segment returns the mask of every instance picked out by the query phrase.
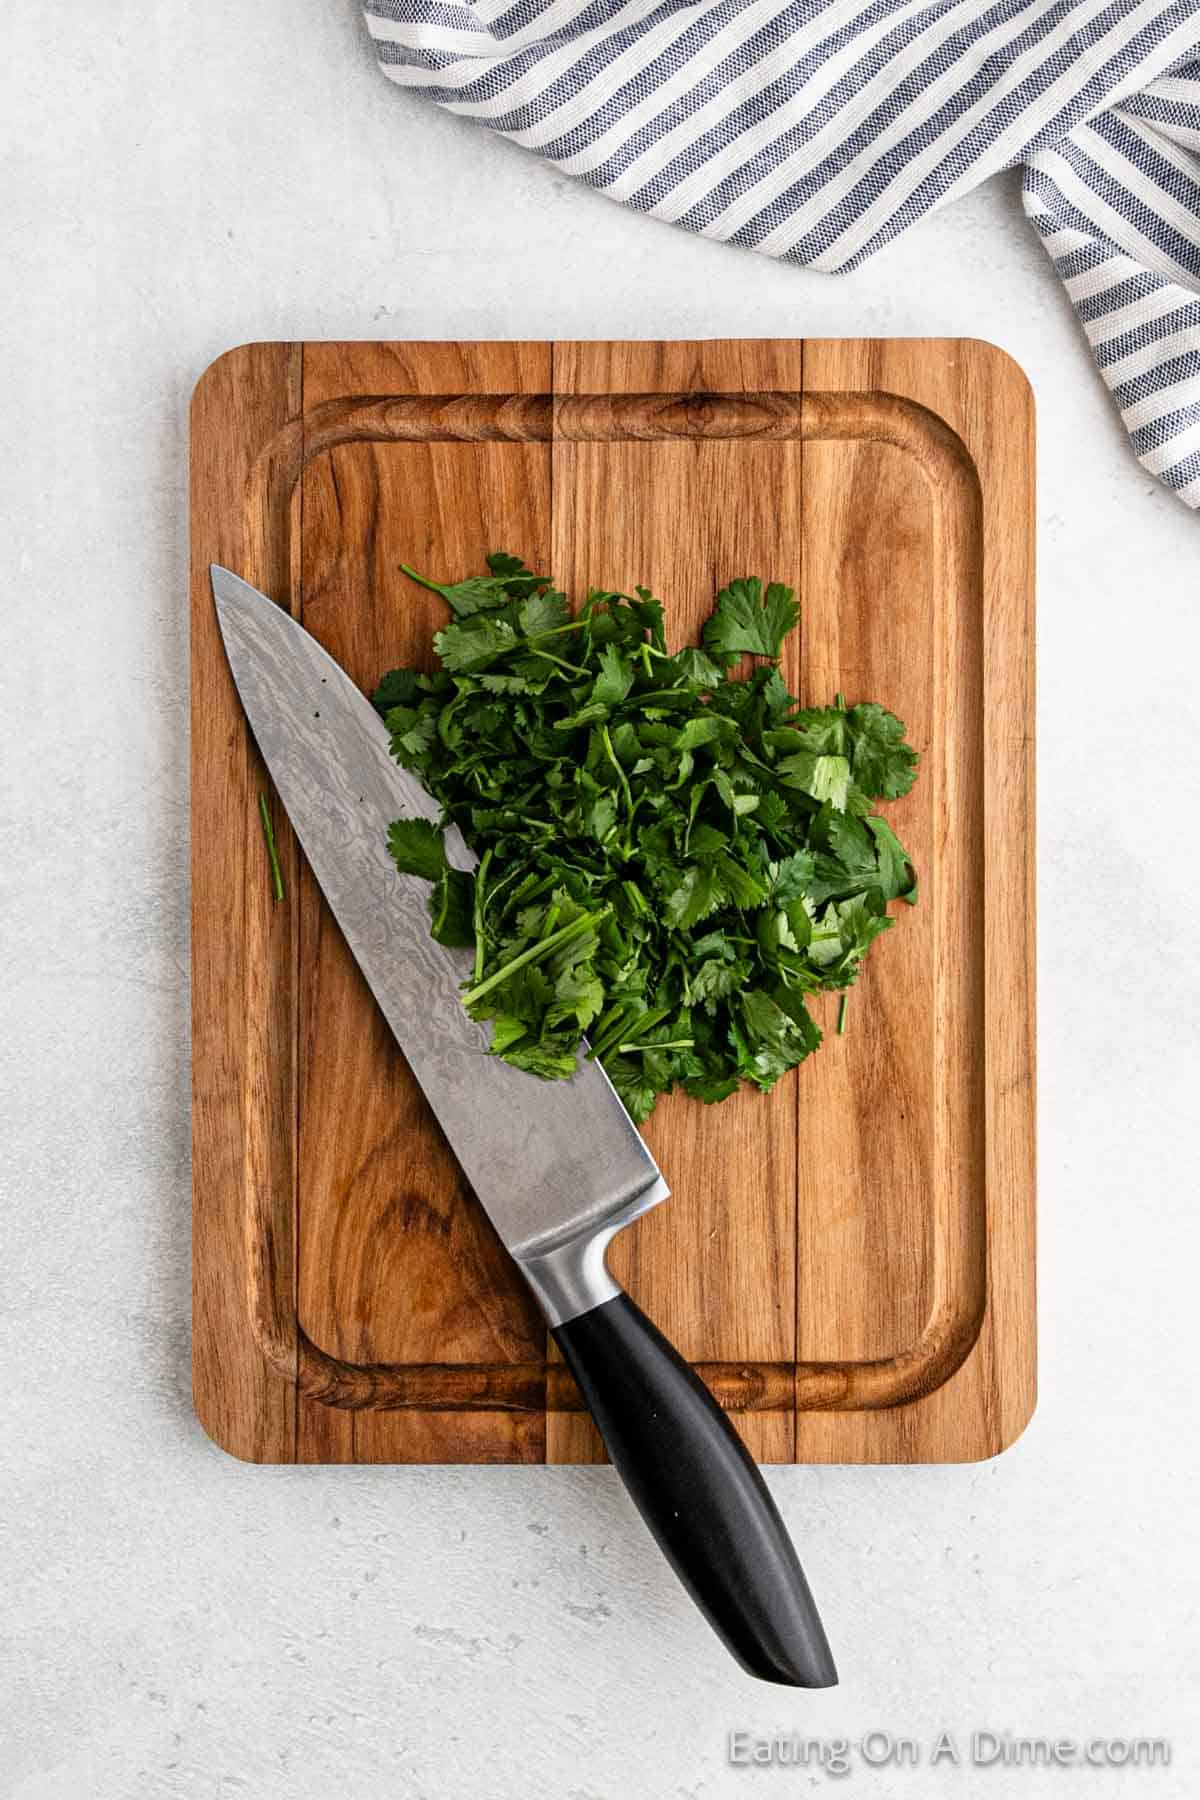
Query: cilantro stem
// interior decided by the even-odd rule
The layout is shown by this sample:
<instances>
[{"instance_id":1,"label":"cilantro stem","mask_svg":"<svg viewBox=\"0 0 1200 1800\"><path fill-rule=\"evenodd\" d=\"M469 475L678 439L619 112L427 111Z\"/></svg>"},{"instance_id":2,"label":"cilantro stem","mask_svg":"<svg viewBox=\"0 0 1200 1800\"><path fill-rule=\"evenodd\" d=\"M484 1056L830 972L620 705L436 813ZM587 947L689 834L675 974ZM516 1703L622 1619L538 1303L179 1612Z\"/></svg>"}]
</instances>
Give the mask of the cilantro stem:
<instances>
[{"instance_id":1,"label":"cilantro stem","mask_svg":"<svg viewBox=\"0 0 1200 1800\"><path fill-rule=\"evenodd\" d=\"M480 913L481 924L485 918L489 907L493 905L497 896L503 888L514 880L521 874L525 866L518 863L506 874L497 881L483 898ZM527 825L539 824L542 822L526 820ZM478 874L476 892L478 893Z\"/></svg>"},{"instance_id":2,"label":"cilantro stem","mask_svg":"<svg viewBox=\"0 0 1200 1800\"><path fill-rule=\"evenodd\" d=\"M628 816L632 821L634 805L628 781L623 768L616 756L606 722L601 727L601 735L608 759L616 771L624 794Z\"/></svg>"},{"instance_id":3,"label":"cilantro stem","mask_svg":"<svg viewBox=\"0 0 1200 1800\"><path fill-rule=\"evenodd\" d=\"M624 1007L617 1018L611 1022L606 1030L597 1034L595 1040L589 1044L588 1060L598 1060L602 1062L612 1053L615 1045L632 1023L629 1007Z\"/></svg>"},{"instance_id":4,"label":"cilantro stem","mask_svg":"<svg viewBox=\"0 0 1200 1800\"><path fill-rule=\"evenodd\" d=\"M837 1035L844 1035L849 996L847 991L843 991L840 997L836 1026Z\"/></svg>"},{"instance_id":5,"label":"cilantro stem","mask_svg":"<svg viewBox=\"0 0 1200 1800\"><path fill-rule=\"evenodd\" d=\"M464 995L463 1004L469 1008L509 976L532 963L544 959L566 942L599 922L606 908L594 913L584 914L562 927L548 938L541 940L503 965L481 981L476 982Z\"/></svg>"},{"instance_id":6,"label":"cilantro stem","mask_svg":"<svg viewBox=\"0 0 1200 1800\"><path fill-rule=\"evenodd\" d=\"M265 793L260 791L258 797L259 812L268 854L272 891L276 903L284 900L284 888L273 826Z\"/></svg>"},{"instance_id":7,"label":"cilantro stem","mask_svg":"<svg viewBox=\"0 0 1200 1800\"><path fill-rule=\"evenodd\" d=\"M494 851L490 846L482 856L476 874L473 893L474 902L473 919L475 941L474 978L476 984L482 977L485 954L485 943L483 918L486 902L485 898L486 876Z\"/></svg>"},{"instance_id":8,"label":"cilantro stem","mask_svg":"<svg viewBox=\"0 0 1200 1800\"><path fill-rule=\"evenodd\" d=\"M630 1010L628 1003L616 1003L604 1012L589 1039L588 1060L595 1060L607 1051L608 1046L620 1036L629 1018Z\"/></svg>"},{"instance_id":9,"label":"cilantro stem","mask_svg":"<svg viewBox=\"0 0 1200 1800\"><path fill-rule=\"evenodd\" d=\"M438 583L422 575L405 563L401 562L399 566L406 575L420 585L440 595L445 596L447 585Z\"/></svg>"},{"instance_id":10,"label":"cilantro stem","mask_svg":"<svg viewBox=\"0 0 1200 1800\"><path fill-rule=\"evenodd\" d=\"M541 659L548 660L553 664L567 671L585 678L589 678L589 671L543 650L532 648L530 654ZM530 640L535 642L540 640Z\"/></svg>"},{"instance_id":11,"label":"cilantro stem","mask_svg":"<svg viewBox=\"0 0 1200 1800\"><path fill-rule=\"evenodd\" d=\"M645 1043L631 1042L617 1045L616 1054L643 1053L662 1050L678 1050L694 1048L695 1039L690 1038L663 1042Z\"/></svg>"},{"instance_id":12,"label":"cilantro stem","mask_svg":"<svg viewBox=\"0 0 1200 1800\"><path fill-rule=\"evenodd\" d=\"M576 631L584 628L589 622L588 618L578 617L558 627L550 628L543 632L537 632L521 641L528 642L539 642L545 637L555 636Z\"/></svg>"},{"instance_id":13,"label":"cilantro stem","mask_svg":"<svg viewBox=\"0 0 1200 1800\"><path fill-rule=\"evenodd\" d=\"M598 1032L590 1047L589 1055L591 1059L603 1059L612 1053L617 1042L628 1031L630 1035L620 1049L627 1052L632 1046L634 1037L644 1037L646 1033L655 1029L670 1015L668 1007L652 1008L630 1020L629 1009L626 1005L613 1020L609 1028Z\"/></svg>"}]
</instances>

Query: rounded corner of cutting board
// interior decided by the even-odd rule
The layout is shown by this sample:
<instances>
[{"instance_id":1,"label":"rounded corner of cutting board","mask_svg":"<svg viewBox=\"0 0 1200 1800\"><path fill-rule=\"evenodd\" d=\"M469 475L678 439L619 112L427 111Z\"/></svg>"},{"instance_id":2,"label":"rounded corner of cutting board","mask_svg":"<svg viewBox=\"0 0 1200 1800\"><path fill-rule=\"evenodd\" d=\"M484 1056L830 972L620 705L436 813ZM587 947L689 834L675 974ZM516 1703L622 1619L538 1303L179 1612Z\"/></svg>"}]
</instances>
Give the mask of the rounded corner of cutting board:
<instances>
[{"instance_id":1,"label":"rounded corner of cutting board","mask_svg":"<svg viewBox=\"0 0 1200 1800\"><path fill-rule=\"evenodd\" d=\"M261 1466L282 1461L280 1457L263 1455L261 1441L253 1441L243 1436L242 1423L232 1418L226 1413L219 1415L216 1410L209 1411L210 1398L200 1386L198 1372L193 1370L192 1407L195 1418L208 1442L218 1451L238 1463L253 1466Z\"/></svg>"},{"instance_id":2,"label":"rounded corner of cutting board","mask_svg":"<svg viewBox=\"0 0 1200 1800\"><path fill-rule=\"evenodd\" d=\"M1020 1409L1011 1420L1005 1420L1002 1425L1000 1441L982 1448L975 1454L970 1454L960 1459L964 1464L979 1465L992 1462L1014 1450L1026 1437L1037 1416L1039 1398L1037 1388L1036 1371L1033 1371L1029 1393L1022 1401Z\"/></svg>"},{"instance_id":3,"label":"rounded corner of cutting board","mask_svg":"<svg viewBox=\"0 0 1200 1800\"><path fill-rule=\"evenodd\" d=\"M210 389L218 386L231 377L236 378L264 350L275 347L266 340L248 340L226 347L210 360L194 381L190 395L190 408L193 413Z\"/></svg>"},{"instance_id":4,"label":"rounded corner of cutting board","mask_svg":"<svg viewBox=\"0 0 1200 1800\"><path fill-rule=\"evenodd\" d=\"M1033 382L1024 367L1012 351L989 339L971 336L949 341L962 345L975 355L990 364L995 379L1022 392L1032 407L1034 400Z\"/></svg>"}]
</instances>

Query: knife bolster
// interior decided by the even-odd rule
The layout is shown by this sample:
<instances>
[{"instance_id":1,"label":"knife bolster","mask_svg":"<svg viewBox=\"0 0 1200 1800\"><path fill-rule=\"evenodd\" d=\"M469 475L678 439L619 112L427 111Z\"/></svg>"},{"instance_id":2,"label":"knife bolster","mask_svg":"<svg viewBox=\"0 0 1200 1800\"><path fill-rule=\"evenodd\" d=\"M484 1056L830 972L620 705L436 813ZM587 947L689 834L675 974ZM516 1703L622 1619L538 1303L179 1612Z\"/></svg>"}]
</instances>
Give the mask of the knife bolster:
<instances>
[{"instance_id":1,"label":"knife bolster","mask_svg":"<svg viewBox=\"0 0 1200 1800\"><path fill-rule=\"evenodd\" d=\"M582 1225L558 1242L509 1247L514 1260L527 1281L552 1327L563 1325L624 1293L605 1265L608 1246L618 1231L670 1196L669 1187L647 1156L651 1178L615 1197L609 1212Z\"/></svg>"},{"instance_id":2,"label":"knife bolster","mask_svg":"<svg viewBox=\"0 0 1200 1800\"><path fill-rule=\"evenodd\" d=\"M563 1324L618 1296L623 1291L608 1270L605 1259L609 1243L626 1220L622 1219L589 1234L578 1237L536 1256L515 1255L515 1260L552 1327Z\"/></svg>"}]
</instances>

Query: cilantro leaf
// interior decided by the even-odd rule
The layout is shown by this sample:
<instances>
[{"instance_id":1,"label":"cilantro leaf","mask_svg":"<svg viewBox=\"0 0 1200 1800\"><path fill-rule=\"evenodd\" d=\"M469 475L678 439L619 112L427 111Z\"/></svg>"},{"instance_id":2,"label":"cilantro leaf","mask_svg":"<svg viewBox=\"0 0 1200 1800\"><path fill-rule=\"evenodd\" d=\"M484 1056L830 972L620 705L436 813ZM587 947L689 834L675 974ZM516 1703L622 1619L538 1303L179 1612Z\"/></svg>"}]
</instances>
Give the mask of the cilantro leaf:
<instances>
[{"instance_id":1,"label":"cilantro leaf","mask_svg":"<svg viewBox=\"0 0 1200 1800\"><path fill-rule=\"evenodd\" d=\"M675 746L680 752L689 751L713 742L727 733L728 722L714 713L704 712L687 720L675 737Z\"/></svg>"},{"instance_id":2,"label":"cilantro leaf","mask_svg":"<svg viewBox=\"0 0 1200 1800\"><path fill-rule=\"evenodd\" d=\"M670 660L674 670L683 684L699 692L713 692L719 687L724 677L720 665L698 648L688 647L678 652Z\"/></svg>"},{"instance_id":3,"label":"cilantro leaf","mask_svg":"<svg viewBox=\"0 0 1200 1800\"><path fill-rule=\"evenodd\" d=\"M556 982L554 1001L546 1015L546 1028L549 1029L573 1019L580 1032L585 1032L598 1016L603 1006L605 993L603 984L596 975L582 972L577 965L563 970Z\"/></svg>"},{"instance_id":4,"label":"cilantro leaf","mask_svg":"<svg viewBox=\"0 0 1200 1800\"><path fill-rule=\"evenodd\" d=\"M474 879L471 874L447 867L436 881L430 897L431 933L436 941L448 946L466 947L475 944L474 905Z\"/></svg>"},{"instance_id":5,"label":"cilantro leaf","mask_svg":"<svg viewBox=\"0 0 1200 1800\"><path fill-rule=\"evenodd\" d=\"M635 1124L643 1124L653 1109L659 1090L639 1062L629 1058L616 1056L605 1066L615 1089Z\"/></svg>"},{"instance_id":6,"label":"cilantro leaf","mask_svg":"<svg viewBox=\"0 0 1200 1800\"><path fill-rule=\"evenodd\" d=\"M885 901L900 898L908 899L915 891L915 880L907 853L887 821L877 816L871 816L865 822L874 839L879 873L879 889Z\"/></svg>"},{"instance_id":7,"label":"cilantro leaf","mask_svg":"<svg viewBox=\"0 0 1200 1800\"><path fill-rule=\"evenodd\" d=\"M391 735L390 752L407 768L419 768L424 765L437 733L437 718L434 712L402 705L390 708L385 717L385 722Z\"/></svg>"},{"instance_id":8,"label":"cilantro leaf","mask_svg":"<svg viewBox=\"0 0 1200 1800\"><path fill-rule=\"evenodd\" d=\"M457 616L466 617L481 611L494 610L507 604L510 600L528 595L547 584L544 578L528 570L520 560L501 553L494 553L487 558L491 576L470 576L456 583L447 584L434 581L402 563L401 568L410 579L442 596Z\"/></svg>"},{"instance_id":9,"label":"cilantro leaf","mask_svg":"<svg viewBox=\"0 0 1200 1800\"><path fill-rule=\"evenodd\" d=\"M731 1026L739 1052L739 1073L765 1091L769 1091L779 1077L798 1064L809 1052L808 1035L799 1022L767 993L752 988L738 997L739 1016Z\"/></svg>"},{"instance_id":10,"label":"cilantro leaf","mask_svg":"<svg viewBox=\"0 0 1200 1800\"><path fill-rule=\"evenodd\" d=\"M427 820L418 818L405 818L392 822L387 833L389 851L400 872L414 875L429 881L437 881L447 867L442 828Z\"/></svg>"},{"instance_id":11,"label":"cilantro leaf","mask_svg":"<svg viewBox=\"0 0 1200 1800\"><path fill-rule=\"evenodd\" d=\"M723 885L715 868L710 865L694 865L685 871L679 883L667 896L664 913L667 924L678 929L687 929L714 911L728 896L728 891Z\"/></svg>"},{"instance_id":12,"label":"cilantro leaf","mask_svg":"<svg viewBox=\"0 0 1200 1800\"><path fill-rule=\"evenodd\" d=\"M463 671L478 668L495 661L513 649L517 643L517 634L507 621L481 615L468 622L450 625L434 635L434 646L445 667L452 671Z\"/></svg>"},{"instance_id":13,"label":"cilantro leaf","mask_svg":"<svg viewBox=\"0 0 1200 1800\"><path fill-rule=\"evenodd\" d=\"M898 718L875 703L862 703L852 708L847 717L852 746L851 765L855 784L870 798L895 799L907 794L915 781L918 761L917 753L904 741L904 725Z\"/></svg>"},{"instance_id":14,"label":"cilantro leaf","mask_svg":"<svg viewBox=\"0 0 1200 1800\"><path fill-rule=\"evenodd\" d=\"M500 1052L492 1048L492 1054L502 1054L511 1065L547 1080L567 1080L574 1074L576 1066L576 1052L574 1048L537 1043L523 1043Z\"/></svg>"},{"instance_id":15,"label":"cilantro leaf","mask_svg":"<svg viewBox=\"0 0 1200 1800\"><path fill-rule=\"evenodd\" d=\"M547 579L529 570L521 559L502 552L494 552L487 555L486 560L492 576L502 583L507 594L512 597L520 597L548 584Z\"/></svg>"},{"instance_id":16,"label":"cilantro leaf","mask_svg":"<svg viewBox=\"0 0 1200 1800\"><path fill-rule=\"evenodd\" d=\"M521 634L530 639L556 632L568 623L569 611L566 596L557 592L543 591L523 601L518 608L517 617Z\"/></svg>"},{"instance_id":17,"label":"cilantro leaf","mask_svg":"<svg viewBox=\"0 0 1200 1800\"><path fill-rule=\"evenodd\" d=\"M599 671L593 684L590 699L591 704L610 709L624 700L633 683L633 672L619 652L611 643L601 649L599 656Z\"/></svg>"},{"instance_id":18,"label":"cilantro leaf","mask_svg":"<svg viewBox=\"0 0 1200 1800\"><path fill-rule=\"evenodd\" d=\"M395 669L385 674L371 696L372 703L384 717L392 709L401 706L411 706L418 695L419 672L411 669Z\"/></svg>"},{"instance_id":19,"label":"cilantro leaf","mask_svg":"<svg viewBox=\"0 0 1200 1800\"><path fill-rule=\"evenodd\" d=\"M845 809L849 788L851 768L848 760L842 755L826 755L804 750L783 759L778 766L778 777L785 785L800 790L819 802L828 801L839 809Z\"/></svg>"},{"instance_id":20,"label":"cilantro leaf","mask_svg":"<svg viewBox=\"0 0 1200 1800\"><path fill-rule=\"evenodd\" d=\"M784 639L795 625L799 615L792 589L776 583L769 584L764 598L761 580L757 578L743 578L734 581L717 595L715 609L702 634L705 648L715 661L731 666L745 653L775 658L780 656Z\"/></svg>"},{"instance_id":21,"label":"cilantro leaf","mask_svg":"<svg viewBox=\"0 0 1200 1800\"><path fill-rule=\"evenodd\" d=\"M815 869L814 857L809 850L794 852L777 863L771 864L768 869L770 898L777 905L784 905L801 897L811 884Z\"/></svg>"},{"instance_id":22,"label":"cilantro leaf","mask_svg":"<svg viewBox=\"0 0 1200 1800\"><path fill-rule=\"evenodd\" d=\"M686 979L683 994L685 1005L710 1004L728 997L743 985L749 973L749 965L743 961L726 961L716 958L710 958L699 963Z\"/></svg>"}]
</instances>

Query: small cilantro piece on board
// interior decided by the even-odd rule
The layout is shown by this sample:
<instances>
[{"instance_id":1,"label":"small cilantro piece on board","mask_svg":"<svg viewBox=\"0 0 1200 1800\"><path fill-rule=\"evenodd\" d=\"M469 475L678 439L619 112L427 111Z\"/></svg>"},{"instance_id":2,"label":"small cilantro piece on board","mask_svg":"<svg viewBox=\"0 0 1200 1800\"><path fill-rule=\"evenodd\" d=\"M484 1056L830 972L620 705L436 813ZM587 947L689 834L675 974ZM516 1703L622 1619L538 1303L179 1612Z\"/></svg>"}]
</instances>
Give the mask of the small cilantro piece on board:
<instances>
[{"instance_id":1,"label":"small cilantro piece on board","mask_svg":"<svg viewBox=\"0 0 1200 1800\"><path fill-rule=\"evenodd\" d=\"M474 950L463 1004L491 1029L491 1053L544 1080L569 1078L581 1053L601 1061L639 1124L672 1087L713 1105L747 1083L765 1092L822 1042L807 999L823 989L842 993L837 1029L845 1027L845 997L873 940L892 925L889 902L916 902L916 880L905 848L872 804L908 793L918 766L901 722L875 702L802 709L777 666L799 612L791 588L746 577L720 590L699 647L667 651L662 604L647 590L592 590L573 616L565 596L515 556L489 555L487 573L447 584L404 572L445 599L453 617L434 635L435 671L391 670L373 695L398 761L419 776L443 808L443 822L395 820L387 839L399 872L430 882L431 933L441 942ZM454 823L481 858L473 875L450 867L442 833ZM761 659L744 680L731 673L745 655Z\"/></svg>"},{"instance_id":2,"label":"small cilantro piece on board","mask_svg":"<svg viewBox=\"0 0 1200 1800\"><path fill-rule=\"evenodd\" d=\"M703 629L704 647L715 660L729 666L746 653L773 658L780 656L784 640L798 620L799 610L790 587L774 583L767 585L765 596L759 578L745 578L733 582L718 593L713 614Z\"/></svg>"},{"instance_id":3,"label":"small cilantro piece on board","mask_svg":"<svg viewBox=\"0 0 1200 1800\"><path fill-rule=\"evenodd\" d=\"M261 791L258 796L258 807L267 853L272 893L276 904L285 898L282 875L273 825L266 794Z\"/></svg>"}]
</instances>

